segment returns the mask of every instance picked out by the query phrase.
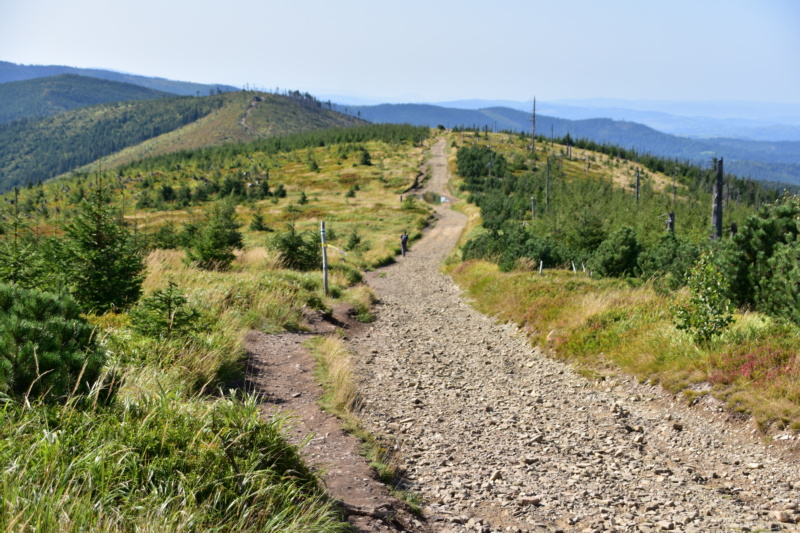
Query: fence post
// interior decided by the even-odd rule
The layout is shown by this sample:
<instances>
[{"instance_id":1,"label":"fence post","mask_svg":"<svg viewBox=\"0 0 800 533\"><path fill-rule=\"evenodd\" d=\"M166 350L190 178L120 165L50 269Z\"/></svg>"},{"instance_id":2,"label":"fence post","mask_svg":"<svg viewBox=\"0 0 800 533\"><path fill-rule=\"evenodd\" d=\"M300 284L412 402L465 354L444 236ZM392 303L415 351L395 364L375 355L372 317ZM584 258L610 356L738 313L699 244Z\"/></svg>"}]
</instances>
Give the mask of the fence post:
<instances>
[{"instance_id":1,"label":"fence post","mask_svg":"<svg viewBox=\"0 0 800 533\"><path fill-rule=\"evenodd\" d=\"M327 252L326 236L325 227L325 222L321 220L321 235L322 257L323 279L323 285L325 296L328 296L329 291L328 282L328 275Z\"/></svg>"}]
</instances>

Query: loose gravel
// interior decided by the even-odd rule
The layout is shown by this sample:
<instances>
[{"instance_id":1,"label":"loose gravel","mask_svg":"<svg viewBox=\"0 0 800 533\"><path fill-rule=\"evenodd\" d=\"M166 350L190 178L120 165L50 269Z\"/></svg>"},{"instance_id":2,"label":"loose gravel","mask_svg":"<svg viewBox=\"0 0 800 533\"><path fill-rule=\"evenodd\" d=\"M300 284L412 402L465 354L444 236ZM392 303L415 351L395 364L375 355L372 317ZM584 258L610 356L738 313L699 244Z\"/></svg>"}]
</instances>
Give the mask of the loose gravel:
<instances>
[{"instance_id":1,"label":"loose gravel","mask_svg":"<svg viewBox=\"0 0 800 533\"><path fill-rule=\"evenodd\" d=\"M690 406L657 388L623 377L592 382L533 347L513 326L500 324L474 310L450 278L440 273L440 263L453 247L464 224L463 216L442 206L436 226L397 263L369 277L380 298L376 322L363 335L351 340L364 406L361 414L369 430L390 439L403 463L412 490L424 498L429 525L439 531L689 531L799 531L800 477L795 436L786 435L770 444L763 441L748 422L735 419L709 398ZM446 172L443 141L434 146L432 190L443 192Z\"/></svg>"}]
</instances>

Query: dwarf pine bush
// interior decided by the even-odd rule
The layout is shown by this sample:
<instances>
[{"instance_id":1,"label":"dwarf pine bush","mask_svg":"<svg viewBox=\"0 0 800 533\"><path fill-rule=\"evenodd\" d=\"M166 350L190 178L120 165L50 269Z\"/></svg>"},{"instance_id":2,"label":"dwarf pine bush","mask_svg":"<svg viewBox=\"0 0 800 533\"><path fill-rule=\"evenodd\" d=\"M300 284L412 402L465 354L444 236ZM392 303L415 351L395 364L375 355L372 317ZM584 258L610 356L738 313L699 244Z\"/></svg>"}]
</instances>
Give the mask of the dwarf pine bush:
<instances>
[{"instance_id":1,"label":"dwarf pine bush","mask_svg":"<svg viewBox=\"0 0 800 533\"><path fill-rule=\"evenodd\" d=\"M68 296L61 297L8 284L0 284L0 391L17 397L28 393L32 396L46 396L50 399L66 397L74 390L84 392L98 379L105 358L95 345L93 333L94 329L81 315L81 308L75 300Z\"/></svg>"}]
</instances>

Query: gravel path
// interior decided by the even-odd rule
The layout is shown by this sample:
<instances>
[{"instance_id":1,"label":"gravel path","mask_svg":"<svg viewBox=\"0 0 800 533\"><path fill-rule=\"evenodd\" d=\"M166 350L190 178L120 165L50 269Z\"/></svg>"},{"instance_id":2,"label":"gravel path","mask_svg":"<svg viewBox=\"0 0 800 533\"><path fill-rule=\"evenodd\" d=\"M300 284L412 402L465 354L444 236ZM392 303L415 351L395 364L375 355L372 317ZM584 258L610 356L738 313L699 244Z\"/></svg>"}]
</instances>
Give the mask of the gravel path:
<instances>
[{"instance_id":1,"label":"gravel path","mask_svg":"<svg viewBox=\"0 0 800 533\"><path fill-rule=\"evenodd\" d=\"M756 438L749 423L733 420L709 399L689 408L659 389L624 379L591 382L534 349L513 327L500 325L471 308L450 278L438 273L441 261L452 248L464 224L464 216L442 207L435 227L402 259L369 278L381 300L374 326L351 342L365 406L361 414L370 430L394 440L413 490L427 500L425 512L433 529L444 531L747 531L770 530L799 531L800 470L791 439L768 446ZM445 143L441 140L433 149L431 190L443 191L446 180Z\"/></svg>"}]
</instances>

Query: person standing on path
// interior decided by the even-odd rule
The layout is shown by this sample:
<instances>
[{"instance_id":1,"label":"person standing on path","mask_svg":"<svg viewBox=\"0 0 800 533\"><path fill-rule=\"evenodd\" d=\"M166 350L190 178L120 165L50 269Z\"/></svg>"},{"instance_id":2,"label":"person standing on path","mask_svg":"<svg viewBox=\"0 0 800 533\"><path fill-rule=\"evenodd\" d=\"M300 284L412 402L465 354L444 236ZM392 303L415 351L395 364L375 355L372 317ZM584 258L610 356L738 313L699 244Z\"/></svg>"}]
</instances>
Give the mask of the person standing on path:
<instances>
[{"instance_id":1,"label":"person standing on path","mask_svg":"<svg viewBox=\"0 0 800 533\"><path fill-rule=\"evenodd\" d=\"M401 256L405 256L407 249L408 236L406 230L404 230L400 237L401 251Z\"/></svg>"}]
</instances>

